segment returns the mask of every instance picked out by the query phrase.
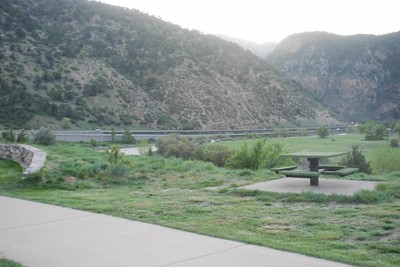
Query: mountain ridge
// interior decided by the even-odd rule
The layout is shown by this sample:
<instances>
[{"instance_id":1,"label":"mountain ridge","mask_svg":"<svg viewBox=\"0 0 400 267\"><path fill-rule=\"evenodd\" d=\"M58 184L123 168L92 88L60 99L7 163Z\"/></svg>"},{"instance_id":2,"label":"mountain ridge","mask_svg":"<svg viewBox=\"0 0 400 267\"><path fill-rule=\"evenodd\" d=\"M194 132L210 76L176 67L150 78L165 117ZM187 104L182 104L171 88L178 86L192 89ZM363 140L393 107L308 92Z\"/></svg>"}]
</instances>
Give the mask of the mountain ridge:
<instances>
[{"instance_id":1,"label":"mountain ridge","mask_svg":"<svg viewBox=\"0 0 400 267\"><path fill-rule=\"evenodd\" d=\"M190 31L137 11L85 0L16 0L11 2L7 1L0 4L1 20L0 36L1 40L0 52L2 63L0 81L0 103L3 110L0 114L0 123L6 126L27 127L39 127L43 122L40 118L46 118L56 125L64 118L69 118L78 128L88 125L174 129L251 129L276 125L335 124L339 121L299 84L286 78L265 61L234 44L213 36Z\"/></svg>"},{"instance_id":2,"label":"mountain ridge","mask_svg":"<svg viewBox=\"0 0 400 267\"><path fill-rule=\"evenodd\" d=\"M400 118L400 32L376 36L363 34L348 36L342 36L324 32L310 32L291 35L282 41L272 53L268 56L267 61L286 75L300 83L311 93L321 98L323 103L339 114L350 120L375 120L392 121Z\"/></svg>"}]
</instances>

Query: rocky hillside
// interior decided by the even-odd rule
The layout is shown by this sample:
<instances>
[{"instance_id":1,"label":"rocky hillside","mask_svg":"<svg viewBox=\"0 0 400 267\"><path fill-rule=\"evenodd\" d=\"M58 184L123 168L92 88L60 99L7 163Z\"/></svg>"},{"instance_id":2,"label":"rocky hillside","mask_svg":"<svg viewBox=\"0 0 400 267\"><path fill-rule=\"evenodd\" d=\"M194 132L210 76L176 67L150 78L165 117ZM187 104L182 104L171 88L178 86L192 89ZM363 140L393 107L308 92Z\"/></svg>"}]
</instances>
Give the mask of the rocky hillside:
<instances>
[{"instance_id":1,"label":"rocky hillside","mask_svg":"<svg viewBox=\"0 0 400 267\"><path fill-rule=\"evenodd\" d=\"M234 44L213 36L187 30L136 11L84 0L15 0L0 2L0 55L1 59L0 90L0 122L3 126L26 127L38 127L46 120L57 126L63 118L69 118L78 127L109 125L120 127L134 127L196 129L233 129L266 127L283 123L297 125L316 122L328 124L337 122L322 105L307 93L301 85L284 77L263 60Z\"/></svg>"},{"instance_id":2,"label":"rocky hillside","mask_svg":"<svg viewBox=\"0 0 400 267\"><path fill-rule=\"evenodd\" d=\"M267 59L271 64L291 78L299 82L313 94L320 98L328 107L345 117L352 120L364 120L368 119L381 120L398 120L400 116L400 32L380 36L368 35L342 36L321 32L312 32L292 35L281 42L272 54Z\"/></svg>"}]
</instances>

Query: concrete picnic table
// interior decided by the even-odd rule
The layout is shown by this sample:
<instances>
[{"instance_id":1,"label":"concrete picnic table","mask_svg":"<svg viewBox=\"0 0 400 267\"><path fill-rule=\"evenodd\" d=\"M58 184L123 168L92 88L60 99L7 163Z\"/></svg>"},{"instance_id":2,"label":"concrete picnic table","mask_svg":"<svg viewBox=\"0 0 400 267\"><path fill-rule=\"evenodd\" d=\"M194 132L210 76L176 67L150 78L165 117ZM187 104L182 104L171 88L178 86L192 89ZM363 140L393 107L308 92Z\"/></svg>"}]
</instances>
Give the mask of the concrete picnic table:
<instances>
[{"instance_id":1,"label":"concrete picnic table","mask_svg":"<svg viewBox=\"0 0 400 267\"><path fill-rule=\"evenodd\" d=\"M344 152L315 152L305 151L303 152L296 152L283 154L281 155L286 157L301 158L307 158L307 159L310 163L310 164L309 168L310 172L319 172L319 160L323 158L328 158L340 156L347 154ZM317 176L312 178L311 177L310 184L316 186L319 184L319 177Z\"/></svg>"}]
</instances>

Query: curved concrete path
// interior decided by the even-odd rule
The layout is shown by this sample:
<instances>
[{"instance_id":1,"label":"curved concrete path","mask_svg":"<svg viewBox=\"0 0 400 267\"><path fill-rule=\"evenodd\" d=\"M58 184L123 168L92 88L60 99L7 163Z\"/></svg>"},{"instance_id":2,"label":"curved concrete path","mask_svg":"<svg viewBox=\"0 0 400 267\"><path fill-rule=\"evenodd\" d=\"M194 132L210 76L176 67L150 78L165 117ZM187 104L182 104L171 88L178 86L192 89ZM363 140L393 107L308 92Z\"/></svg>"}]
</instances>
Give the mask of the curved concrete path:
<instances>
[{"instance_id":1,"label":"curved concrete path","mask_svg":"<svg viewBox=\"0 0 400 267\"><path fill-rule=\"evenodd\" d=\"M227 266L231 267L248 266L256 267L260 266L289 267L294 266L320 267L349 266L342 264L252 245L204 236L145 223L98 214L0 196L0 257L4 257L18 261L27 266L35 267L106 266L155 266L159 267L164 266L174 267L183 266L201 266L214 267Z\"/></svg>"}]
</instances>

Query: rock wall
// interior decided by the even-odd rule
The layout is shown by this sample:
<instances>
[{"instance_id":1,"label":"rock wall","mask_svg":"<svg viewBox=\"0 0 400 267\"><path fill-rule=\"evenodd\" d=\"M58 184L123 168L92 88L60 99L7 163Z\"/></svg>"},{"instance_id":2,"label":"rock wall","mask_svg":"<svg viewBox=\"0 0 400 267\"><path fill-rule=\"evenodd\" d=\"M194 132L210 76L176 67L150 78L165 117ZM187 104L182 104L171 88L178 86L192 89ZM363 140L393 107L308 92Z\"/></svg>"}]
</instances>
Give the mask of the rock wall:
<instances>
[{"instance_id":1,"label":"rock wall","mask_svg":"<svg viewBox=\"0 0 400 267\"><path fill-rule=\"evenodd\" d=\"M15 144L0 144L0 158L12 160L17 162L25 169L22 176L27 176L28 174L33 173L39 170L44 164L47 154L47 153L39 149L29 145Z\"/></svg>"}]
</instances>

